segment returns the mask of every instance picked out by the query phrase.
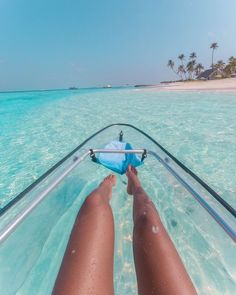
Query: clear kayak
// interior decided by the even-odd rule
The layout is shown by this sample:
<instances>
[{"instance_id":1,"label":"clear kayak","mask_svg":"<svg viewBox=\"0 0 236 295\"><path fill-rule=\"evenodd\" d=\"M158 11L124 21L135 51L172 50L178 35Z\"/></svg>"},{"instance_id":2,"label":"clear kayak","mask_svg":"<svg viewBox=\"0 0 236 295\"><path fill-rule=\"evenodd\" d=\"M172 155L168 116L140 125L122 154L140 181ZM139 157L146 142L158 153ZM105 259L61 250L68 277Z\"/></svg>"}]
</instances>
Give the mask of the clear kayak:
<instances>
[{"instance_id":1,"label":"clear kayak","mask_svg":"<svg viewBox=\"0 0 236 295\"><path fill-rule=\"evenodd\" d=\"M134 126L120 123L107 126L91 136L61 160L4 207L0 211L0 278L1 294L51 294L52 289L60 266L73 223L79 209L87 195L101 180L107 173L106 166L122 175L128 163L145 164L140 166L140 174L145 188L155 204L169 233L173 240L197 289L200 294L231 294L235 287L235 266L233 262L236 258L235 250L236 232L236 210L229 204L215 191L199 177L150 136ZM131 200L127 196L125 189L126 177L121 175L112 200L112 204L116 226L115 269L114 283L117 294L136 294L137 288L133 262L131 242L132 220ZM106 144L114 140L121 142L128 142L131 146L124 145L119 147ZM113 158L123 159L122 166L118 169L111 160ZM221 280L221 286L217 286Z\"/></svg>"}]
</instances>

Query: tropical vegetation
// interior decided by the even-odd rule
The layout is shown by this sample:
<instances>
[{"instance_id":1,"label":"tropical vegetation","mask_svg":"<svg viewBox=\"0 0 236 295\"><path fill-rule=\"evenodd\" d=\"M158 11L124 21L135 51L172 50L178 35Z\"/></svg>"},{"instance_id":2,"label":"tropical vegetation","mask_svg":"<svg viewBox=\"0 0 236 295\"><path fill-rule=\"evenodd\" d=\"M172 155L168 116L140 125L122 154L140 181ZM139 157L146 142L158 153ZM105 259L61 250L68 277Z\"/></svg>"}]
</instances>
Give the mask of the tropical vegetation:
<instances>
[{"instance_id":1,"label":"tropical vegetation","mask_svg":"<svg viewBox=\"0 0 236 295\"><path fill-rule=\"evenodd\" d=\"M213 70L214 66L214 61L213 63L214 59L214 51L218 48L218 44L215 42L211 44L210 49L212 49L212 64L211 65Z\"/></svg>"},{"instance_id":2,"label":"tropical vegetation","mask_svg":"<svg viewBox=\"0 0 236 295\"><path fill-rule=\"evenodd\" d=\"M202 63L197 62L197 54L193 51L189 56L187 60L185 56L183 53L182 53L178 55L179 64L176 64L174 60L169 60L167 65L175 74L179 76L180 80L192 80L199 76L204 70L204 65L203 67ZM215 63L214 62L214 56L215 50L219 47L217 42L215 42L210 45L210 49L212 50L211 57L211 68L219 70L223 72L225 77L230 77L234 74L236 74L236 58L233 56L230 57L227 63L226 63L222 60L220 60Z\"/></svg>"}]
</instances>

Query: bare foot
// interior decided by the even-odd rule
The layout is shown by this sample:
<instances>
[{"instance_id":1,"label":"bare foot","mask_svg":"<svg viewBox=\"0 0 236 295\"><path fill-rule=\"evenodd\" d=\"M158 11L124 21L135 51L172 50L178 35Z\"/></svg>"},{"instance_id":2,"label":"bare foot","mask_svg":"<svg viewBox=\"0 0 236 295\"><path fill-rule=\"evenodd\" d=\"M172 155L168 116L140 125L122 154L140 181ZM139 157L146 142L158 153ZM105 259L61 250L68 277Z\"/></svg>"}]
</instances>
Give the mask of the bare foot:
<instances>
[{"instance_id":1,"label":"bare foot","mask_svg":"<svg viewBox=\"0 0 236 295\"><path fill-rule=\"evenodd\" d=\"M116 176L112 174L111 174L104 178L104 179L99 186L99 189L104 191L108 193L109 200L110 198L111 200L112 192L112 187L116 185Z\"/></svg>"},{"instance_id":2,"label":"bare foot","mask_svg":"<svg viewBox=\"0 0 236 295\"><path fill-rule=\"evenodd\" d=\"M127 170L126 175L128 178L127 193L130 195L132 195L135 189L141 186L140 182L137 176L138 172L137 172L136 168L130 165L129 165Z\"/></svg>"}]
</instances>

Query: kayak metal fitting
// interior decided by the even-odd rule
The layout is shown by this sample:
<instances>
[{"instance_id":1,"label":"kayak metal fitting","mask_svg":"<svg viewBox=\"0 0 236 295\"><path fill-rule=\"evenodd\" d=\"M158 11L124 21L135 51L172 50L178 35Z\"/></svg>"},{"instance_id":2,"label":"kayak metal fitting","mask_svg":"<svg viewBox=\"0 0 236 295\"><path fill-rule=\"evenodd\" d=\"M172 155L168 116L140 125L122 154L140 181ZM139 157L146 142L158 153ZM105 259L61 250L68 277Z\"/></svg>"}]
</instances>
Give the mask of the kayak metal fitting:
<instances>
[{"instance_id":1,"label":"kayak metal fitting","mask_svg":"<svg viewBox=\"0 0 236 295\"><path fill-rule=\"evenodd\" d=\"M119 134L119 141L122 142L123 140L123 131L121 130Z\"/></svg>"},{"instance_id":2,"label":"kayak metal fitting","mask_svg":"<svg viewBox=\"0 0 236 295\"><path fill-rule=\"evenodd\" d=\"M144 151L142 155L141 161L143 162L146 157L147 159L147 150L145 148Z\"/></svg>"},{"instance_id":3,"label":"kayak metal fitting","mask_svg":"<svg viewBox=\"0 0 236 295\"><path fill-rule=\"evenodd\" d=\"M90 156L92 160L92 161L97 162L97 159L93 150L94 149L90 149L89 152L90 152Z\"/></svg>"}]
</instances>

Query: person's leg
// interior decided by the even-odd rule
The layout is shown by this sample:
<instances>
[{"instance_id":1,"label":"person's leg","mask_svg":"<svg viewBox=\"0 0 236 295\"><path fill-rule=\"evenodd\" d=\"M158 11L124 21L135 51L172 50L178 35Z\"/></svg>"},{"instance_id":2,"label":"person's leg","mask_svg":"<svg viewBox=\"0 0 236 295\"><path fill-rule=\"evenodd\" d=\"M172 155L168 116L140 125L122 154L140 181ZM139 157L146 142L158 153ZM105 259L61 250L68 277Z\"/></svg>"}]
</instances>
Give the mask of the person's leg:
<instances>
[{"instance_id":1,"label":"person's leg","mask_svg":"<svg viewBox=\"0 0 236 295\"><path fill-rule=\"evenodd\" d=\"M113 285L113 267L114 245L114 222L111 208L109 202L112 195L112 188L116 183L116 179L114 175L108 175L97 189L92 192L87 198L81 208L76 219L67 247L58 276L53 291L53 295L72 295L79 294L83 295L87 294L98 295L110 295L114 294Z\"/></svg>"},{"instance_id":2,"label":"person's leg","mask_svg":"<svg viewBox=\"0 0 236 295\"><path fill-rule=\"evenodd\" d=\"M139 295L157 294L160 295L174 295L197 294L191 281L178 254L176 249L164 227L153 203L143 189L137 175L137 170L133 167L129 167L127 173L128 181L127 192L133 195L133 218L134 222L133 243L134 258L138 284L138 289Z\"/></svg>"}]
</instances>

